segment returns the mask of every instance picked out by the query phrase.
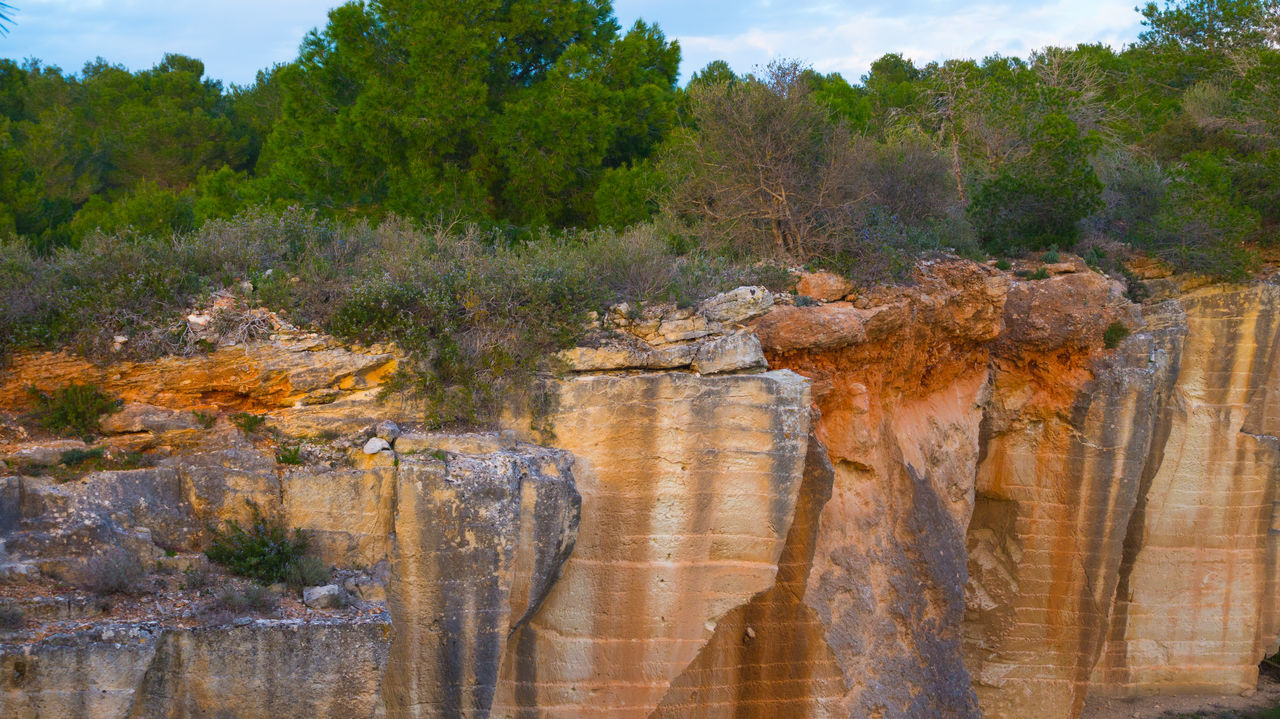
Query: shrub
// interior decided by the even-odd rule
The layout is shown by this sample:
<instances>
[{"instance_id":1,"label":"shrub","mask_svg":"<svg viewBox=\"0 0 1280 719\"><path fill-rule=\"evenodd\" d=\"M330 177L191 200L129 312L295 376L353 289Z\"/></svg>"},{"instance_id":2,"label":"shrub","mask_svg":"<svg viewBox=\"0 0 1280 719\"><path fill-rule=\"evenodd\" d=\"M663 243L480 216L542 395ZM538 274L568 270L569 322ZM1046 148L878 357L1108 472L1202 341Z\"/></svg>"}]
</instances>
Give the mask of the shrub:
<instances>
[{"instance_id":1,"label":"shrub","mask_svg":"<svg viewBox=\"0 0 1280 719\"><path fill-rule=\"evenodd\" d=\"M193 415L197 423L204 429L210 429L215 425L217 418L216 414L211 414L200 411L194 411Z\"/></svg>"},{"instance_id":2,"label":"shrub","mask_svg":"<svg viewBox=\"0 0 1280 719\"><path fill-rule=\"evenodd\" d=\"M86 463L92 461L99 461L105 458L105 450L101 448L83 449L73 449L63 452L60 457L59 463L70 467Z\"/></svg>"},{"instance_id":3,"label":"shrub","mask_svg":"<svg viewBox=\"0 0 1280 719\"><path fill-rule=\"evenodd\" d=\"M267 588L257 585L250 585L241 590L227 588L221 591L214 600L213 607L214 611L221 610L235 614L253 613L268 614L275 611L278 605L279 598Z\"/></svg>"},{"instance_id":4,"label":"shrub","mask_svg":"<svg viewBox=\"0 0 1280 719\"><path fill-rule=\"evenodd\" d=\"M1003 258L996 261L995 268L1002 271L1006 271L1010 270L1012 266L1010 262L1006 259Z\"/></svg>"},{"instance_id":5,"label":"shrub","mask_svg":"<svg viewBox=\"0 0 1280 719\"><path fill-rule=\"evenodd\" d=\"M1042 255L1042 261L1048 264L1054 264L1060 262L1061 260L1060 254L1056 246L1050 248L1050 250Z\"/></svg>"},{"instance_id":6,"label":"shrub","mask_svg":"<svg viewBox=\"0 0 1280 719\"><path fill-rule=\"evenodd\" d=\"M141 583L145 575L145 570L140 559L133 553L121 547L114 547L84 561L80 569L81 585L86 589L100 595L115 594L137 594L143 591Z\"/></svg>"},{"instance_id":7,"label":"shrub","mask_svg":"<svg viewBox=\"0 0 1280 719\"><path fill-rule=\"evenodd\" d=\"M317 558L312 556L304 556L296 559L289 564L285 573L285 583L292 589L299 590L306 587L319 586L327 584L331 581L332 573L327 565Z\"/></svg>"},{"instance_id":8,"label":"shrub","mask_svg":"<svg viewBox=\"0 0 1280 719\"><path fill-rule=\"evenodd\" d=\"M265 415L256 415L244 412L233 414L231 420L234 425L247 435L255 432L261 428L265 423L266 419Z\"/></svg>"},{"instance_id":9,"label":"shrub","mask_svg":"<svg viewBox=\"0 0 1280 719\"><path fill-rule=\"evenodd\" d=\"M1027 275L1027 279L1032 280L1044 280L1049 278L1050 276L1047 269L1042 267Z\"/></svg>"},{"instance_id":10,"label":"shrub","mask_svg":"<svg viewBox=\"0 0 1280 719\"><path fill-rule=\"evenodd\" d=\"M1108 326L1104 333L1104 343L1107 349L1114 349L1131 333L1127 326L1117 320Z\"/></svg>"},{"instance_id":11,"label":"shrub","mask_svg":"<svg viewBox=\"0 0 1280 719\"><path fill-rule=\"evenodd\" d=\"M309 544L309 538L300 530L289 531L279 516L266 516L257 504L247 501L252 516L247 528L232 520L228 520L223 529L211 528L212 540L206 555L209 559L226 567L234 573L267 584L283 581L290 564L304 556Z\"/></svg>"},{"instance_id":12,"label":"shrub","mask_svg":"<svg viewBox=\"0 0 1280 719\"><path fill-rule=\"evenodd\" d=\"M183 570L184 579L182 587L186 590L193 591L198 591L208 587L211 579L211 573L208 565L202 564L199 564L190 566Z\"/></svg>"},{"instance_id":13,"label":"shrub","mask_svg":"<svg viewBox=\"0 0 1280 719\"><path fill-rule=\"evenodd\" d=\"M120 401L102 392L92 384L71 384L47 394L32 386L27 389L35 404L33 415L39 425L56 433L90 438L99 432L99 423L102 416L117 411L121 405Z\"/></svg>"},{"instance_id":14,"label":"shrub","mask_svg":"<svg viewBox=\"0 0 1280 719\"><path fill-rule=\"evenodd\" d=\"M290 447L285 445L279 449L276 456L278 463L289 465L299 465L303 464L303 460L301 451L302 449L301 444Z\"/></svg>"}]
</instances>

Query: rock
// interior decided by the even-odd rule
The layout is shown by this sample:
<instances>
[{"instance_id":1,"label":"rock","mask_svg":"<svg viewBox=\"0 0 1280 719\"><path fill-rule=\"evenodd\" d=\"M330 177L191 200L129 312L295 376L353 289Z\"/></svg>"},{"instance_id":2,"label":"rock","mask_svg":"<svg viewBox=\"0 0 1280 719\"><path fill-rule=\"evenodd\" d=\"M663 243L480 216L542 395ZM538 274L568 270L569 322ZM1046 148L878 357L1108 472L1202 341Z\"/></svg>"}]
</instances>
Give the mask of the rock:
<instances>
[{"instance_id":1,"label":"rock","mask_svg":"<svg viewBox=\"0 0 1280 719\"><path fill-rule=\"evenodd\" d=\"M74 450L87 450L88 446L85 442L78 440L52 440L43 442L26 444L6 453L3 458L7 461L14 464L28 464L48 466L59 464L64 453Z\"/></svg>"},{"instance_id":2,"label":"rock","mask_svg":"<svg viewBox=\"0 0 1280 719\"><path fill-rule=\"evenodd\" d=\"M375 436L384 440L389 443L394 443L401 434L401 429L395 422L387 420L378 424L375 430Z\"/></svg>"},{"instance_id":3,"label":"rock","mask_svg":"<svg viewBox=\"0 0 1280 719\"><path fill-rule=\"evenodd\" d=\"M571 472L572 458L565 452L532 449L528 452L503 452L490 455L455 457L448 465L409 456L400 466L388 605L395 627L384 690L388 718L416 716L416 707L438 707L437 716L490 716L501 668L511 664L503 655L519 655L517 645L507 639L542 607L576 541L580 503Z\"/></svg>"},{"instance_id":4,"label":"rock","mask_svg":"<svg viewBox=\"0 0 1280 719\"><path fill-rule=\"evenodd\" d=\"M100 423L102 431L109 434L122 434L148 432L157 433L190 429L199 429L200 425L192 413L177 411L142 403L127 403L120 411L106 416Z\"/></svg>"},{"instance_id":5,"label":"rock","mask_svg":"<svg viewBox=\"0 0 1280 719\"><path fill-rule=\"evenodd\" d=\"M349 606L350 598L341 586L331 585L304 588L303 593L303 601L306 606L313 609L340 609Z\"/></svg>"},{"instance_id":6,"label":"rock","mask_svg":"<svg viewBox=\"0 0 1280 719\"><path fill-rule=\"evenodd\" d=\"M512 431L485 433L412 432L401 436L396 443L398 454L419 454L434 451L442 451L460 454L488 454L514 448L518 440Z\"/></svg>"},{"instance_id":7,"label":"rock","mask_svg":"<svg viewBox=\"0 0 1280 719\"><path fill-rule=\"evenodd\" d=\"M344 589L350 594L365 602L385 602L387 597L386 592L386 582L373 577L360 575L347 579L344 583Z\"/></svg>"},{"instance_id":8,"label":"rock","mask_svg":"<svg viewBox=\"0 0 1280 719\"><path fill-rule=\"evenodd\" d=\"M774 303L772 294L765 287L740 287L706 300L699 305L699 312L711 322L730 323L742 323L763 315L771 309Z\"/></svg>"},{"instance_id":9,"label":"rock","mask_svg":"<svg viewBox=\"0 0 1280 719\"><path fill-rule=\"evenodd\" d=\"M768 365L759 340L754 333L743 332L710 341L700 346L692 365L694 371L704 375L711 375L742 371L767 369Z\"/></svg>"},{"instance_id":10,"label":"rock","mask_svg":"<svg viewBox=\"0 0 1280 719\"><path fill-rule=\"evenodd\" d=\"M822 301L835 301L842 300L853 291L854 285L852 281L830 272L821 271L814 273L802 273L796 287L797 294Z\"/></svg>"},{"instance_id":11,"label":"rock","mask_svg":"<svg viewBox=\"0 0 1280 719\"><path fill-rule=\"evenodd\" d=\"M394 506L395 479L393 467L382 466L369 469L322 469L307 467L288 472L282 480L283 515L288 526L301 529L309 533L313 550L326 564L343 568L367 567L386 559Z\"/></svg>"},{"instance_id":12,"label":"rock","mask_svg":"<svg viewBox=\"0 0 1280 719\"><path fill-rule=\"evenodd\" d=\"M579 372L633 369L672 369L691 366L697 351L697 346L692 344L679 344L656 348L629 342L611 342L598 347L578 347L563 351L557 355L570 370Z\"/></svg>"},{"instance_id":13,"label":"rock","mask_svg":"<svg viewBox=\"0 0 1280 719\"><path fill-rule=\"evenodd\" d=\"M550 595L512 639L517 659L504 664L492 712L493 716L517 716L521 706L587 706L597 716L650 716L683 669L700 653L717 621L773 585L799 488L809 421L808 381L786 371L761 374L705 377L684 373L576 376L559 383L557 410L549 420L558 446L578 457L573 474L583 505L579 539Z\"/></svg>"},{"instance_id":14,"label":"rock","mask_svg":"<svg viewBox=\"0 0 1280 719\"><path fill-rule=\"evenodd\" d=\"M373 437L366 442L363 446L363 452L367 455L375 455L380 452L387 451L392 449L391 444L385 439L381 437Z\"/></svg>"}]
</instances>

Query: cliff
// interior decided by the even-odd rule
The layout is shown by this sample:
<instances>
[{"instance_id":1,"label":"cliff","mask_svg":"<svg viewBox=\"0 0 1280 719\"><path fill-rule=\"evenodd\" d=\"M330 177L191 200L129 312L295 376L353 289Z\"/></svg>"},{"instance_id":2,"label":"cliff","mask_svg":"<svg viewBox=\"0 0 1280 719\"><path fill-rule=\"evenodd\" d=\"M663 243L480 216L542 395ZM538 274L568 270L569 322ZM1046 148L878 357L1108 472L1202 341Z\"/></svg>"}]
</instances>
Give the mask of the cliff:
<instances>
[{"instance_id":1,"label":"cliff","mask_svg":"<svg viewBox=\"0 0 1280 719\"><path fill-rule=\"evenodd\" d=\"M0 639L0 715L19 717L198 717L216 711L239 717L620 716L649 717L1078 717L1088 697L1245 690L1256 684L1259 660L1279 644L1275 498L1280 286L1193 286L1153 277L1153 300L1131 303L1118 284L1076 262L1051 266L1048 279L1029 279L959 260L921 265L914 285L855 293L833 277L805 276L799 288L816 302L745 287L691 307L618 308L599 317L586 344L567 353L544 417L508 418L506 432L468 435L421 432L412 401L380 391L399 361L393 347L341 347L325 337L293 333L192 358L97 366L63 353L19 356L0 381L0 578L0 603L23 615ZM186 585L217 522L248 517L248 500L311 534L312 548L335 572L329 606L279 586L279 605L266 612L211 610L213 592ZM23 424L28 384L47 389L88 381L124 401L93 444L43 436ZM89 561L113 546L144 560L150 594L104 601L76 587ZM129 461L72 471L62 453L96 448ZM249 432L231 422L240 411L264 415L264 428ZM301 446L301 465L276 461L281 446Z\"/></svg>"}]
</instances>

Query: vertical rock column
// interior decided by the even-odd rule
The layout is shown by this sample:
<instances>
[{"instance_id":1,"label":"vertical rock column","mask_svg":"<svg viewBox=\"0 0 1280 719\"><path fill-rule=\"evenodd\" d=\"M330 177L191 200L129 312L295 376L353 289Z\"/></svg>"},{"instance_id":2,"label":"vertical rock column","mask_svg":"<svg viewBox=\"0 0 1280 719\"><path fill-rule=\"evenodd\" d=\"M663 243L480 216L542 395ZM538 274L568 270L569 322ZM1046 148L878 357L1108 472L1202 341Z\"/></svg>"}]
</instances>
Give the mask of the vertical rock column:
<instances>
[{"instance_id":1,"label":"vertical rock column","mask_svg":"<svg viewBox=\"0 0 1280 719\"><path fill-rule=\"evenodd\" d=\"M489 717L510 631L528 611L535 611L574 546L580 501L570 473L571 458L563 452L528 450L471 456L450 456L447 463L429 458L405 457L399 463L388 603L394 632L383 692L387 719L416 719L422 717Z\"/></svg>"},{"instance_id":2,"label":"vertical rock column","mask_svg":"<svg viewBox=\"0 0 1280 719\"><path fill-rule=\"evenodd\" d=\"M1163 692L1219 692L1254 688L1260 659L1276 642L1277 564L1276 482L1280 459L1276 437L1280 430L1280 287L1259 284L1244 288L1212 287L1181 297L1188 332L1174 395L1167 410L1168 434L1160 455L1153 457L1153 476L1132 521L1126 546L1122 579L1105 655L1095 677L1094 692L1122 697Z\"/></svg>"},{"instance_id":3,"label":"vertical rock column","mask_svg":"<svg viewBox=\"0 0 1280 719\"><path fill-rule=\"evenodd\" d=\"M659 705L670 686L710 640L720 619L773 585L800 488L809 424L808 381L790 372L708 377L676 372L661 374L581 376L561 382L558 409L551 418L556 445L574 453L576 483L582 495L582 519L577 546L540 610L512 637L495 711L500 716L646 717Z\"/></svg>"}]
</instances>

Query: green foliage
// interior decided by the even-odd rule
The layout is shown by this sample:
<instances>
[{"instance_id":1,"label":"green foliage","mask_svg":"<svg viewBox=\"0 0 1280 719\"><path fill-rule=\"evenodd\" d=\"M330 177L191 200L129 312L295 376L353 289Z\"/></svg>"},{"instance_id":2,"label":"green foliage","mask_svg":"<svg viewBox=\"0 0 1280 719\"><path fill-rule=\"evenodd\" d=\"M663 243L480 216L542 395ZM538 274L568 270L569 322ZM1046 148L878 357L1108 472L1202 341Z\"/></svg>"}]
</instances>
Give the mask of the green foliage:
<instances>
[{"instance_id":1,"label":"green foliage","mask_svg":"<svg viewBox=\"0 0 1280 719\"><path fill-rule=\"evenodd\" d=\"M327 584L331 581L332 575L330 568L319 559L313 556L303 556L290 563L286 569L284 581L291 589L300 590L307 587L322 586Z\"/></svg>"},{"instance_id":2,"label":"green foliage","mask_svg":"<svg viewBox=\"0 0 1280 719\"><path fill-rule=\"evenodd\" d=\"M1041 258L1042 261L1049 264L1059 263L1061 260L1060 254L1056 246L1051 246L1048 252L1044 253Z\"/></svg>"},{"instance_id":3,"label":"green foliage","mask_svg":"<svg viewBox=\"0 0 1280 719\"><path fill-rule=\"evenodd\" d=\"M1027 275L1027 279L1032 280L1044 280L1049 278L1050 276L1046 268L1041 267Z\"/></svg>"},{"instance_id":4,"label":"green foliage","mask_svg":"<svg viewBox=\"0 0 1280 719\"><path fill-rule=\"evenodd\" d=\"M143 591L142 581L146 572L139 558L132 552L120 547L113 547L84 561L80 567L79 573L82 587L99 595L116 594L137 594Z\"/></svg>"},{"instance_id":5,"label":"green foliage","mask_svg":"<svg viewBox=\"0 0 1280 719\"><path fill-rule=\"evenodd\" d=\"M83 464L92 461L99 461L105 458L105 450L101 448L92 448L90 449L73 449L63 452L60 457L59 463L70 467Z\"/></svg>"},{"instance_id":6,"label":"green foliage","mask_svg":"<svg viewBox=\"0 0 1280 719\"><path fill-rule=\"evenodd\" d=\"M1012 266L1010 262L1006 259L1003 258L996 261L995 268L1002 271L1006 271L1010 270Z\"/></svg>"},{"instance_id":7,"label":"green foliage","mask_svg":"<svg viewBox=\"0 0 1280 719\"><path fill-rule=\"evenodd\" d=\"M1119 321L1114 321L1106 329L1104 333L1104 344L1107 349L1115 349L1123 340L1129 336L1131 332L1128 327Z\"/></svg>"},{"instance_id":8,"label":"green foliage","mask_svg":"<svg viewBox=\"0 0 1280 719\"><path fill-rule=\"evenodd\" d=\"M290 565L304 557L309 546L309 537L300 530L289 531L279 516L267 516L256 503L248 502L251 518L246 528L234 520L228 520L223 528L211 528L211 544L205 555L211 560L226 567L234 573L265 584L285 581Z\"/></svg>"},{"instance_id":9,"label":"green foliage","mask_svg":"<svg viewBox=\"0 0 1280 719\"><path fill-rule=\"evenodd\" d=\"M987 248L993 252L1008 252L1022 248L1043 249L1055 244L1072 245L1077 239L1079 222L1101 207L1102 184L1088 162L1090 143L1070 118L1060 114L1050 114L1036 129L1031 150L1026 157L1005 167L978 187L969 206L969 214Z\"/></svg>"},{"instance_id":10,"label":"green foliage","mask_svg":"<svg viewBox=\"0 0 1280 719\"><path fill-rule=\"evenodd\" d=\"M301 445L283 446L277 451L276 458L278 463L289 465L299 465L303 464L303 459L301 449Z\"/></svg>"},{"instance_id":11,"label":"green foliage","mask_svg":"<svg viewBox=\"0 0 1280 719\"><path fill-rule=\"evenodd\" d=\"M241 412L231 415L231 422L245 434L253 434L263 427L267 418L263 415L257 415L245 412Z\"/></svg>"},{"instance_id":12,"label":"green foliage","mask_svg":"<svg viewBox=\"0 0 1280 719\"><path fill-rule=\"evenodd\" d=\"M197 410L192 413L197 423L204 429L209 429L213 427L217 420L217 416Z\"/></svg>"},{"instance_id":13,"label":"green foliage","mask_svg":"<svg viewBox=\"0 0 1280 719\"><path fill-rule=\"evenodd\" d=\"M101 417L119 410L120 401L102 392L94 385L73 383L49 393L44 392L34 387L28 387L28 393L34 403L33 417L40 426L55 433L89 438L98 433Z\"/></svg>"}]
</instances>

